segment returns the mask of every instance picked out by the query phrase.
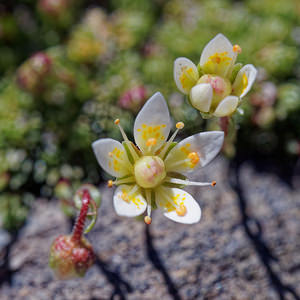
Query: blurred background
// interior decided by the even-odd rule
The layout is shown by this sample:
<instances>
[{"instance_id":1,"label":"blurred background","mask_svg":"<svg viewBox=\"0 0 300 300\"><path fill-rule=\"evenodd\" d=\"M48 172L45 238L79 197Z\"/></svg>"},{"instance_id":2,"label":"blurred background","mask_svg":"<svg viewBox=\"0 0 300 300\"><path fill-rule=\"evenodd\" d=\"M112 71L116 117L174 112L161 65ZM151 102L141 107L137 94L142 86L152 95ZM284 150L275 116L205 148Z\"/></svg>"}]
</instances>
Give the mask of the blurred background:
<instances>
[{"instance_id":1,"label":"blurred background","mask_svg":"<svg viewBox=\"0 0 300 300\"><path fill-rule=\"evenodd\" d=\"M216 120L203 120L198 112L189 105L183 95L178 92L173 79L173 64L175 57L184 56L198 63L203 47L220 31L234 44L238 44L244 49L237 62L254 64L260 72L251 93L243 100L244 115L234 115L231 130L222 153L233 163L245 158L270 166L272 171L279 168L286 178L293 178L295 185L299 177L300 129L300 0L294 0L152 0L98 0L11 0L0 2L0 217L2 231L15 234L27 220L31 208L38 199L68 199L80 184L88 182L98 184L107 179L106 174L102 173L91 150L91 142L102 137L121 138L113 120L118 117L130 137L134 117L147 99L156 91L162 92L168 102L174 121L183 121L185 125L184 136L219 127Z\"/></svg>"}]
</instances>

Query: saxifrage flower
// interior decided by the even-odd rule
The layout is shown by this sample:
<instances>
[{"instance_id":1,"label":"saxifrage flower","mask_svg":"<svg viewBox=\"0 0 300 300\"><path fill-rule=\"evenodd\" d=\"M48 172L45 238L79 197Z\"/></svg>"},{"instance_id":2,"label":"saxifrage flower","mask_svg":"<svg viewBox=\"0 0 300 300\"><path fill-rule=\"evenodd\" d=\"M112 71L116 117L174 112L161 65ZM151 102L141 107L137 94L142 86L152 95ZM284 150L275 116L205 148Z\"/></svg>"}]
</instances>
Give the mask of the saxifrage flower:
<instances>
[{"instance_id":1,"label":"saxifrage flower","mask_svg":"<svg viewBox=\"0 0 300 300\"><path fill-rule=\"evenodd\" d=\"M109 186L118 185L113 197L114 207L118 215L132 217L140 215L147 211L144 219L147 224L151 224L151 210L157 207L162 209L165 216L177 222L189 224L199 222L201 215L201 210L198 204L190 194L180 188L188 185L205 186L215 186L215 181L207 183L188 181L186 177L209 163L218 153L222 147L224 136L223 131L214 131L198 133L185 139L178 143L174 142L177 132L185 126L182 122L178 122L174 134L167 140L171 127L171 121L166 101L160 93L155 93L146 103L137 116L134 125L134 136L136 145L129 141L118 119L114 123L119 126L124 139L122 143L109 138L100 139L94 142L92 146L100 166L108 173L117 178L108 182Z\"/></svg>"},{"instance_id":2,"label":"saxifrage flower","mask_svg":"<svg viewBox=\"0 0 300 300\"><path fill-rule=\"evenodd\" d=\"M179 90L184 94L189 95L189 99L192 106L199 110L204 116L209 117L213 116L220 117L230 116L235 112L241 102L241 100L250 90L255 80L257 73L256 68L250 64L243 66L240 64L235 64L237 56L241 52L241 48L238 44L233 46L223 34L219 34L209 42L205 47L201 55L200 61L197 67L190 59L183 57L177 58L174 63L174 79Z\"/></svg>"}]
</instances>

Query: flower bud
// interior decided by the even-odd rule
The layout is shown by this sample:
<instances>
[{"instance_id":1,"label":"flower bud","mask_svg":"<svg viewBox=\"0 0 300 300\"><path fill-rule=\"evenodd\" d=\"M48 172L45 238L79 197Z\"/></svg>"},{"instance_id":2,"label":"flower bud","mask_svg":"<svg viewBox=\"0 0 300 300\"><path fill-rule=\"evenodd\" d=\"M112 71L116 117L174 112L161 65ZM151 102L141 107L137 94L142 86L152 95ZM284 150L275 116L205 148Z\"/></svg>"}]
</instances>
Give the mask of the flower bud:
<instances>
[{"instance_id":1,"label":"flower bud","mask_svg":"<svg viewBox=\"0 0 300 300\"><path fill-rule=\"evenodd\" d=\"M70 182L66 179L61 179L57 184L54 189L55 195L56 197L66 199L70 199L72 196L72 188Z\"/></svg>"},{"instance_id":2,"label":"flower bud","mask_svg":"<svg viewBox=\"0 0 300 300\"><path fill-rule=\"evenodd\" d=\"M83 277L87 271L93 264L95 257L91 244L84 238L82 236L80 241L74 240L71 235L67 235L63 236L60 236L55 239L51 246L50 253L49 261L49 265L53 270L56 276L60 279L68 279L76 277Z\"/></svg>"},{"instance_id":3,"label":"flower bud","mask_svg":"<svg viewBox=\"0 0 300 300\"><path fill-rule=\"evenodd\" d=\"M146 100L147 95L146 88L143 86L138 86L127 91L121 96L119 100L118 105L123 108L131 111L135 113L137 113L145 102Z\"/></svg>"},{"instance_id":4,"label":"flower bud","mask_svg":"<svg viewBox=\"0 0 300 300\"><path fill-rule=\"evenodd\" d=\"M60 17L65 13L67 8L68 8L71 1L69 0L40 0L38 4L38 9L43 13L48 16L55 17Z\"/></svg>"},{"instance_id":5,"label":"flower bud","mask_svg":"<svg viewBox=\"0 0 300 300\"><path fill-rule=\"evenodd\" d=\"M39 52L34 55L20 67L17 71L17 82L20 87L25 90L32 93L36 92L42 88L43 82L44 77L50 72L52 63L50 58L46 53Z\"/></svg>"},{"instance_id":6,"label":"flower bud","mask_svg":"<svg viewBox=\"0 0 300 300\"><path fill-rule=\"evenodd\" d=\"M73 200L74 200L76 208L80 210L82 205L82 199L84 190L88 190L88 191L90 194L92 199L93 199L97 206L99 209L99 207L101 203L101 194L98 188L91 184L84 184L80 186L80 187L76 192Z\"/></svg>"}]
</instances>

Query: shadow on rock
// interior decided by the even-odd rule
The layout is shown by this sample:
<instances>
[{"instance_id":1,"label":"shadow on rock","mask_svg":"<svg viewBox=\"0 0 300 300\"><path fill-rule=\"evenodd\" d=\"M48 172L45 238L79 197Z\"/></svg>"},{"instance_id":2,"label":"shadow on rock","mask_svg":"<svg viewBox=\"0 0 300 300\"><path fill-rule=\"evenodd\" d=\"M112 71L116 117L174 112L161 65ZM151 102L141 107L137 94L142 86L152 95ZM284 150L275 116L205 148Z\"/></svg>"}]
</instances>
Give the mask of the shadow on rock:
<instances>
[{"instance_id":1,"label":"shadow on rock","mask_svg":"<svg viewBox=\"0 0 300 300\"><path fill-rule=\"evenodd\" d=\"M263 230L261 225L259 221L254 217L250 215L247 206L247 200L242 187L239 174L241 162L234 161L231 165L229 170L230 174L230 183L232 188L236 193L238 197L238 204L242 220L242 224L246 233L254 248L261 262L264 266L266 270L269 277L270 281L277 293L280 300L289 299L291 298L286 298L286 295L291 295L295 300L300 300L299 296L293 288L292 286L284 284L279 275L273 269L271 263L273 262L278 263L279 259L275 256L273 254L270 249L267 245L263 238Z\"/></svg>"},{"instance_id":2,"label":"shadow on rock","mask_svg":"<svg viewBox=\"0 0 300 300\"><path fill-rule=\"evenodd\" d=\"M152 239L150 232L149 225L146 225L146 238L147 254L149 259L152 263L155 268L161 273L163 277L169 293L173 298L175 300L181 300L181 298L177 289L172 279L168 273L159 256L153 244Z\"/></svg>"},{"instance_id":3,"label":"shadow on rock","mask_svg":"<svg viewBox=\"0 0 300 300\"><path fill-rule=\"evenodd\" d=\"M0 255L0 285L1 285L6 282L10 285L11 285L12 281L12 277L14 273L18 271L19 270L12 270L10 267L10 260L9 258L11 249L14 244L18 239L18 232L13 232L11 235L11 239L9 243L1 250Z\"/></svg>"},{"instance_id":4,"label":"shadow on rock","mask_svg":"<svg viewBox=\"0 0 300 300\"><path fill-rule=\"evenodd\" d=\"M95 264L101 271L109 282L114 288L114 290L110 298L111 300L115 299L126 300L126 294L131 293L133 290L130 284L123 279L119 274L113 271L109 270L107 263L102 260L98 255L96 258Z\"/></svg>"}]
</instances>

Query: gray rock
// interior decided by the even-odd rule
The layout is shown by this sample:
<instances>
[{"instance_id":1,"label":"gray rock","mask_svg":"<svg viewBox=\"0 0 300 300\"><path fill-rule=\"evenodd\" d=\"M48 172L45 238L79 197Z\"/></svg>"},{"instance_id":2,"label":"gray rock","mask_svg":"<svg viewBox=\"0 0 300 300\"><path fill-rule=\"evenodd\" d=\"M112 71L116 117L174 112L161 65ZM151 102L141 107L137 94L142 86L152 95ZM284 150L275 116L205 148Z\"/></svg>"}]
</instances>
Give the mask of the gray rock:
<instances>
[{"instance_id":1,"label":"gray rock","mask_svg":"<svg viewBox=\"0 0 300 300\"><path fill-rule=\"evenodd\" d=\"M189 188L188 190L201 205L203 216L199 224L190 226L178 224L166 219L160 211L154 211L152 225L146 231L146 225L136 220L118 217L112 207L112 190L102 186L103 200L96 227L88 236L99 258L83 279L75 279L67 281L56 281L47 265L49 247L55 236L68 233L68 225L56 202L36 201L35 208L18 241L14 245L10 256L12 268L17 270L13 275L12 286L2 285L0 293L5 296L0 299L57 299L87 299L220 299L279 299L278 285L291 287L294 292L300 295L300 257L299 248L300 244L299 191L293 191L275 175L266 173L259 173L249 164L242 165L239 176L240 183L247 206L248 226L251 235L246 233L240 208L238 195L228 185L228 163L223 159L218 159L203 170L198 179L217 180L216 188ZM270 268L280 283L276 286L270 275ZM284 294L290 300L291 294ZM268 256L267 250L272 257Z\"/></svg>"}]
</instances>

